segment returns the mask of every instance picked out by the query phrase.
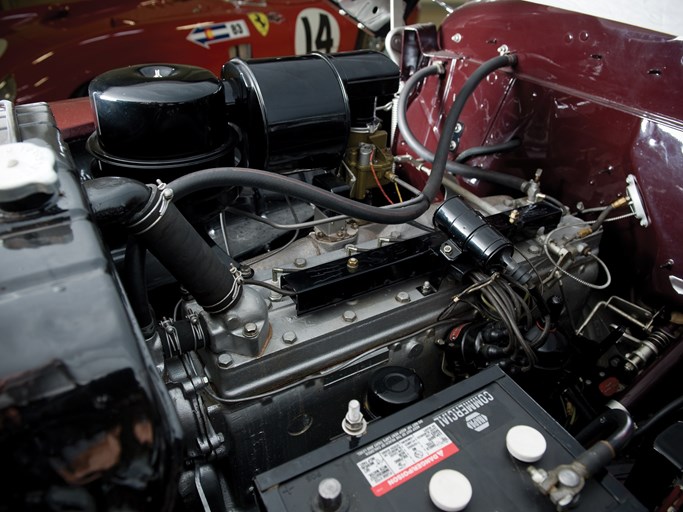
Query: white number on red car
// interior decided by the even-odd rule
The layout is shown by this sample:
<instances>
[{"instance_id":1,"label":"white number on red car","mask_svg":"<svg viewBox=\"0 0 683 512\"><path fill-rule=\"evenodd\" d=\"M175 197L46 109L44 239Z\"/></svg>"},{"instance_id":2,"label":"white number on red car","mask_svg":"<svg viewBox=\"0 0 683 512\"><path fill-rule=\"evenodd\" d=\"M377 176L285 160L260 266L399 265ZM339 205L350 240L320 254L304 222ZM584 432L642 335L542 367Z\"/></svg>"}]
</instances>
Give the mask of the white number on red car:
<instances>
[{"instance_id":1,"label":"white number on red car","mask_svg":"<svg viewBox=\"0 0 683 512\"><path fill-rule=\"evenodd\" d=\"M329 53L338 51L340 39L340 29L337 21L331 14L324 10L317 8L309 8L301 11L297 17L295 33L295 54L300 55L312 52L320 52Z\"/></svg>"}]
</instances>

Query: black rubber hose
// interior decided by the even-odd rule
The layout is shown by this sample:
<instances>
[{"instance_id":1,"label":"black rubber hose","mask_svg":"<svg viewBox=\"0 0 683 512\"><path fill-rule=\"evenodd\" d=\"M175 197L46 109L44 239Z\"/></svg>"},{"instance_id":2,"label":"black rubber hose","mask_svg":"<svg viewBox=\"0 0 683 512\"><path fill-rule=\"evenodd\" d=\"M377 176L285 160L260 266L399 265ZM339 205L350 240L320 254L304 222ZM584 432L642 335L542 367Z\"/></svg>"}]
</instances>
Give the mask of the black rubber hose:
<instances>
[{"instance_id":1,"label":"black rubber hose","mask_svg":"<svg viewBox=\"0 0 683 512\"><path fill-rule=\"evenodd\" d=\"M683 396L680 396L655 413L654 415L640 425L634 436L634 439L642 437L649 432L661 422L675 412L683 408Z\"/></svg>"},{"instance_id":2,"label":"black rubber hose","mask_svg":"<svg viewBox=\"0 0 683 512\"><path fill-rule=\"evenodd\" d=\"M92 209L99 225L125 222L148 202L150 194L149 188L134 180L118 177L105 177L87 181L83 185Z\"/></svg>"},{"instance_id":3,"label":"black rubber hose","mask_svg":"<svg viewBox=\"0 0 683 512\"><path fill-rule=\"evenodd\" d=\"M203 309L209 313L219 313L229 308L239 297L241 289L230 270L218 257L190 223L186 220L171 201L172 192L167 189L163 190L153 187L149 202L129 220L126 226L133 235L137 237L162 264L189 292Z\"/></svg>"},{"instance_id":4,"label":"black rubber hose","mask_svg":"<svg viewBox=\"0 0 683 512\"><path fill-rule=\"evenodd\" d=\"M87 181L84 187L97 221L119 222L148 249L193 296L208 313L218 313L229 308L240 296L241 288L228 268L172 203L172 192L145 185L138 181L125 178L112 178L108 177ZM144 301L139 296L134 300Z\"/></svg>"},{"instance_id":5,"label":"black rubber hose","mask_svg":"<svg viewBox=\"0 0 683 512\"><path fill-rule=\"evenodd\" d=\"M145 269L146 251L134 237L130 237L126 246L123 273L122 277L125 289L132 308L142 332L146 339L153 335L156 329L154 317L150 309L147 294Z\"/></svg>"},{"instance_id":6,"label":"black rubber hose","mask_svg":"<svg viewBox=\"0 0 683 512\"><path fill-rule=\"evenodd\" d=\"M594 436L607 425L613 426L613 433L604 440L599 441L575 459L587 468L588 475L592 475L604 467L628 442L632 438L634 431L634 424L630 414L620 409L608 409L586 426L576 437L581 443L582 438L585 441Z\"/></svg>"},{"instance_id":7,"label":"black rubber hose","mask_svg":"<svg viewBox=\"0 0 683 512\"><path fill-rule=\"evenodd\" d=\"M168 184L168 188L173 189L175 201L192 193L214 187L242 186L275 191L310 202L339 213L383 224L399 224L413 220L426 211L435 195L423 197L421 201L397 208L380 208L371 206L337 195L296 179L274 173L254 169L233 167L225 167L198 171L181 177Z\"/></svg>"},{"instance_id":8,"label":"black rubber hose","mask_svg":"<svg viewBox=\"0 0 683 512\"><path fill-rule=\"evenodd\" d=\"M615 208L611 203L600 213L595 222L591 224L591 230L594 232L598 231L607 218L612 212Z\"/></svg>"},{"instance_id":9,"label":"black rubber hose","mask_svg":"<svg viewBox=\"0 0 683 512\"><path fill-rule=\"evenodd\" d=\"M406 143L422 158L428 162L432 162L432 174L443 166L447 171L462 177L479 179L524 192L528 186L526 180L518 177L468 166L456 161L448 161L451 138L466 102L481 81L490 73L503 67L516 65L517 59L515 55L508 54L488 60L478 67L466 81L456 97L445 121L436 151L432 153L420 143L411 130L407 121L407 104L413 89L427 76L441 73L441 65L429 66L418 71L406 82L398 100L398 128ZM429 181L425 188L424 192L427 197L432 190L428 189Z\"/></svg>"},{"instance_id":10,"label":"black rubber hose","mask_svg":"<svg viewBox=\"0 0 683 512\"><path fill-rule=\"evenodd\" d=\"M503 143L487 146L478 146L469 148L463 151L456 157L455 162L463 163L470 159L477 157L495 154L510 151L520 146L522 142L518 139L511 139L511 140Z\"/></svg>"}]
</instances>

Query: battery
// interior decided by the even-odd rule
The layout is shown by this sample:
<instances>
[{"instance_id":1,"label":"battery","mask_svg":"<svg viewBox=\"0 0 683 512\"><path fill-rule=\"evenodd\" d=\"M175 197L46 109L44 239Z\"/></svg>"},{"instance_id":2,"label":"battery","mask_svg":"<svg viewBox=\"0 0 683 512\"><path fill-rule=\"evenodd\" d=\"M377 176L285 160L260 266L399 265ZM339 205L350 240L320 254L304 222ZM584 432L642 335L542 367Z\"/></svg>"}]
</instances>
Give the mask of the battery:
<instances>
[{"instance_id":1,"label":"battery","mask_svg":"<svg viewBox=\"0 0 683 512\"><path fill-rule=\"evenodd\" d=\"M491 367L474 376L388 417L371 423L362 439L343 435L317 450L255 477L255 488L260 508L265 511L436 511L441 510L490 511L553 511L556 507L536 489L527 471L529 464L548 470L570 462L585 449L498 367ZM588 480L573 511L646 511L644 507L609 473ZM534 430L538 442L539 433L545 441L545 450L539 450L533 463L524 462L512 456L505 439L510 429L520 425L530 429L514 429L515 433Z\"/></svg>"}]
</instances>

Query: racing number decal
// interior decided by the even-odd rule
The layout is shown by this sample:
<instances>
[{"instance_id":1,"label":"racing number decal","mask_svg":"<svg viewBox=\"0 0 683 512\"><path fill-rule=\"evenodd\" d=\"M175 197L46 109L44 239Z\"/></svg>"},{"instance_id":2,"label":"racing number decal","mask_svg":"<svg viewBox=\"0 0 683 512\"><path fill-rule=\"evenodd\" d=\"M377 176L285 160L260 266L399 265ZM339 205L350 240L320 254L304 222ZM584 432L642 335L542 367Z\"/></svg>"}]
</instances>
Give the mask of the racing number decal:
<instances>
[{"instance_id":1,"label":"racing number decal","mask_svg":"<svg viewBox=\"0 0 683 512\"><path fill-rule=\"evenodd\" d=\"M300 55L315 52L320 52L329 53L337 51L340 43L340 29L337 21L331 14L324 10L317 8L309 8L301 11L297 16L295 34L295 54Z\"/></svg>"}]
</instances>

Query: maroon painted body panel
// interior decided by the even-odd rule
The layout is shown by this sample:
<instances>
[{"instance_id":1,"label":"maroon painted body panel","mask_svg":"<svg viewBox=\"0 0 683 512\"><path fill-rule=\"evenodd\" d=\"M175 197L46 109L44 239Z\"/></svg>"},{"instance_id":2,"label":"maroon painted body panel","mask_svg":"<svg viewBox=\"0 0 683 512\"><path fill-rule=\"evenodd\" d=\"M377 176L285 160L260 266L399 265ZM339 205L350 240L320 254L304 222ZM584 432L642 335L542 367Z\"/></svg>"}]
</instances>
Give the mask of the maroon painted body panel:
<instances>
[{"instance_id":1,"label":"maroon painted body panel","mask_svg":"<svg viewBox=\"0 0 683 512\"><path fill-rule=\"evenodd\" d=\"M255 2L242 2L183 0L87 0L54 7L48 6L0 13L0 37L8 41L5 53L0 52L0 79L11 72L17 81L17 102L51 101L70 97L96 76L110 69L147 62L168 62L205 67L218 75L223 63L238 54L237 45L250 45L250 55L240 48L242 57L282 56L320 51L327 52L353 50L357 44L358 30L354 22L338 13L338 9L324 0L282 0Z\"/></svg>"},{"instance_id":2,"label":"maroon painted body panel","mask_svg":"<svg viewBox=\"0 0 683 512\"><path fill-rule=\"evenodd\" d=\"M461 116L464 129L458 151L474 146L503 142L517 136L523 141L518 150L504 155L473 160L477 165L532 178L537 168L543 169L542 190L574 208L581 201L586 208L608 204L624 192L627 174L636 176L651 225L643 229L634 218L607 226L603 253L619 271L616 281L633 285L656 301L672 300L682 306L683 298L674 288L683 276L683 224L679 220L683 197L683 104L678 97L683 80L683 40L614 22L524 2L469 3L445 19L435 44L432 31L423 28L405 38L422 53L419 59L404 63L404 76L410 72L407 66L439 60L446 64L446 79L429 78L409 107L408 118L416 136L433 151L440 136L440 127L458 89L479 63L497 55L499 46L505 45L520 58L517 69L493 73L478 88ZM468 186L481 193L493 192L486 184L469 181ZM397 154L410 153L400 136L396 144ZM408 166L414 181L423 182L424 177Z\"/></svg>"}]
</instances>

